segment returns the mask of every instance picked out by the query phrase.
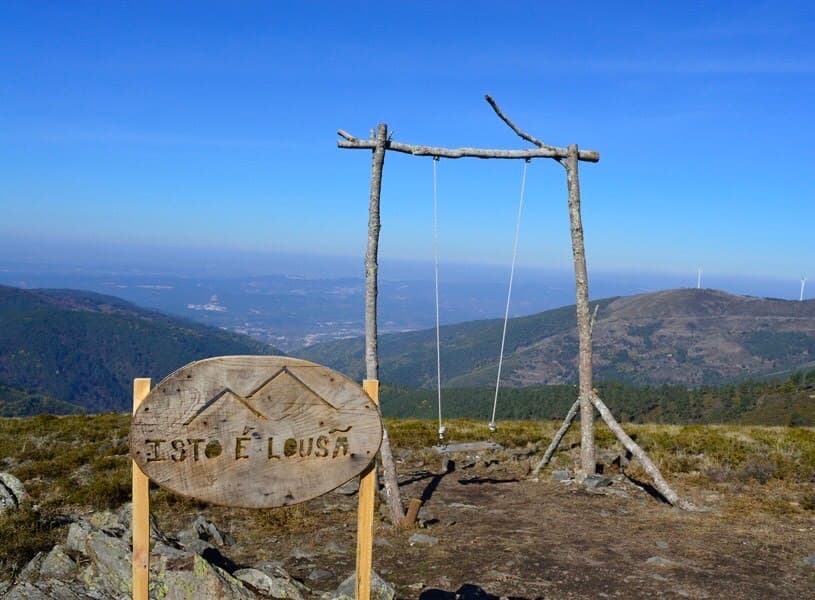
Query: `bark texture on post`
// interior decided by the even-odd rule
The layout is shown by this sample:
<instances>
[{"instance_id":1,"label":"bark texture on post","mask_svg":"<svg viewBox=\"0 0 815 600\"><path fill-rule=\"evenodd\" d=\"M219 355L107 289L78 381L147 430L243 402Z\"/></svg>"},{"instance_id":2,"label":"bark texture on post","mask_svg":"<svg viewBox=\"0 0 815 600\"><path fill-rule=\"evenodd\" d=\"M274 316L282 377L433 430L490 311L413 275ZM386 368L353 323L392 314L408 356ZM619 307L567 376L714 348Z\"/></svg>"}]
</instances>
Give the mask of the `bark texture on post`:
<instances>
[{"instance_id":1,"label":"bark texture on post","mask_svg":"<svg viewBox=\"0 0 815 600\"><path fill-rule=\"evenodd\" d=\"M640 446L630 438L613 416L611 412L597 394L593 392L590 395L590 399L610 429L617 437L628 451L641 462L645 470L652 479L657 490L669 503L684 510L698 510L698 508L690 502L680 497L663 478L659 470Z\"/></svg>"},{"instance_id":2,"label":"bark texture on post","mask_svg":"<svg viewBox=\"0 0 815 600\"><path fill-rule=\"evenodd\" d=\"M379 380L377 321L378 279L378 245L381 226L380 217L380 205L381 187L387 137L387 124L378 124L375 140L376 144L373 153L371 183L369 202L369 213L368 236L365 261L366 281L365 314L365 350L366 378L370 380Z\"/></svg>"},{"instance_id":3,"label":"bark texture on post","mask_svg":"<svg viewBox=\"0 0 815 600\"><path fill-rule=\"evenodd\" d=\"M376 132L373 153L371 185L369 203L369 216L368 239L365 262L366 280L365 319L365 345L366 379L379 380L377 309L378 285L378 248L380 229L380 202L382 175L388 137L387 124L378 124ZM392 523L397 526L404 520L404 510L399 492L397 475L386 427L383 428L383 438L380 450L386 495Z\"/></svg>"},{"instance_id":4,"label":"bark texture on post","mask_svg":"<svg viewBox=\"0 0 815 600\"><path fill-rule=\"evenodd\" d=\"M579 396L581 420L581 469L587 476L596 472L594 430L594 411L591 400L592 388L592 340L588 296L588 281L580 203L580 194L578 168L578 145L570 145L565 163L567 174L568 202L575 275L576 295L576 313L579 344Z\"/></svg>"}]
</instances>

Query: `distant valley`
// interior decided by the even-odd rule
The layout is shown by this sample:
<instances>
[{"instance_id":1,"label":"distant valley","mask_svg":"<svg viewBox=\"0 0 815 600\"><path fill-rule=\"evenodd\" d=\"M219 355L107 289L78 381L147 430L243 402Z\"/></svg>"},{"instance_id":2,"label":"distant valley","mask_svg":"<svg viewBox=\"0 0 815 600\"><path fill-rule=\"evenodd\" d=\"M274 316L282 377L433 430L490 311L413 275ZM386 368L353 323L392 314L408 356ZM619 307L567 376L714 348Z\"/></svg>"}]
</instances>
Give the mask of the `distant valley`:
<instances>
[{"instance_id":1,"label":"distant valley","mask_svg":"<svg viewBox=\"0 0 815 600\"><path fill-rule=\"evenodd\" d=\"M281 275L246 277L183 277L146 273L30 270L7 267L0 270L0 284L30 289L43 288L83 289L119 297L143 307L150 308L249 336L287 351L322 342L359 336L364 334L364 299L365 283L363 278L309 278ZM379 285L380 333L411 331L429 327L435 323L433 281L406 280L392 281L382 280ZM506 283L444 283L441 292L441 318L443 323L454 323L503 315L506 299ZM513 292L513 315L529 314L573 302L574 294L568 272L542 283L518 283Z\"/></svg>"},{"instance_id":2,"label":"distant valley","mask_svg":"<svg viewBox=\"0 0 815 600\"><path fill-rule=\"evenodd\" d=\"M279 274L246 275L236 263L233 276L224 264L216 271L191 270L194 274L182 276L166 272L157 264L152 269L81 266L40 265L0 261L0 284L28 289L41 288L82 289L121 298L142 307L153 309L246 335L289 352L318 343L361 336L364 331L364 284L361 259L359 263L360 276L325 276L333 263L327 262L323 270L288 263L285 257L270 259L270 269L280 268ZM440 319L446 325L503 316L506 304L508 268L441 264ZM431 264L389 268L386 261L379 284L379 327L382 334L414 331L429 328L435 325L434 290ZM574 288L572 272L540 269L518 269L513 288L510 316L519 317L574 304ZM670 289L691 283L676 275L601 273L592 273L591 290L593 298L627 296L651 290ZM759 296L798 292L798 286L776 281L716 278L722 288ZM347 266L336 268L343 274L355 271ZM300 276L302 272L324 273L320 276Z\"/></svg>"}]
</instances>

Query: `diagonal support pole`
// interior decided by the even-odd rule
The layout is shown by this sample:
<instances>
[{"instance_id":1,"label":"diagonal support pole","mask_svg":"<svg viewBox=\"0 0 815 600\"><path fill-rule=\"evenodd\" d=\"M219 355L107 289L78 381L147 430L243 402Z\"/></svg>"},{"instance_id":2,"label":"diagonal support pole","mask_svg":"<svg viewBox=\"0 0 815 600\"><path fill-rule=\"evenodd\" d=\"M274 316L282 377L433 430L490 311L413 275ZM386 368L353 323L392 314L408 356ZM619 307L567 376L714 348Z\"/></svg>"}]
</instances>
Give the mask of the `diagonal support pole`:
<instances>
[{"instance_id":1,"label":"diagonal support pole","mask_svg":"<svg viewBox=\"0 0 815 600\"><path fill-rule=\"evenodd\" d=\"M671 504L687 511L695 511L700 510L689 501L680 497L670 486L662 476L657 466L653 463L645 452L623 429L602 400L596 393L592 392L590 396L590 400L610 429L630 453L639 460L645 470L654 482L654 486L661 495Z\"/></svg>"},{"instance_id":2,"label":"diagonal support pole","mask_svg":"<svg viewBox=\"0 0 815 600\"><path fill-rule=\"evenodd\" d=\"M573 404L566 416L561 426L555 435L547 449L543 457L536 466L530 477L535 478L539 477L541 469L547 465L565 435L569 429L577 414L580 407L580 401L576 400Z\"/></svg>"}]
</instances>

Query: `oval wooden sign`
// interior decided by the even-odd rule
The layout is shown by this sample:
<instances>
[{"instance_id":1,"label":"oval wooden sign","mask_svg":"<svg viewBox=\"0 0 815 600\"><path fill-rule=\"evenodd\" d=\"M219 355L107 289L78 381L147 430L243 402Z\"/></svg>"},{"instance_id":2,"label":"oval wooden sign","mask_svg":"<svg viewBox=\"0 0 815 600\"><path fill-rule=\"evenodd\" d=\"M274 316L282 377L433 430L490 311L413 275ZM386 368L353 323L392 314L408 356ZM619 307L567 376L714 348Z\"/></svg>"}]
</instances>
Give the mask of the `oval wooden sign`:
<instances>
[{"instance_id":1,"label":"oval wooden sign","mask_svg":"<svg viewBox=\"0 0 815 600\"><path fill-rule=\"evenodd\" d=\"M258 508L295 504L326 493L361 473L377 454L382 438L383 429L379 410L357 383L326 367L303 360L276 356L224 356L194 362L173 373L155 386L134 414L130 436L131 456L151 480L173 492L221 505Z\"/></svg>"}]
</instances>

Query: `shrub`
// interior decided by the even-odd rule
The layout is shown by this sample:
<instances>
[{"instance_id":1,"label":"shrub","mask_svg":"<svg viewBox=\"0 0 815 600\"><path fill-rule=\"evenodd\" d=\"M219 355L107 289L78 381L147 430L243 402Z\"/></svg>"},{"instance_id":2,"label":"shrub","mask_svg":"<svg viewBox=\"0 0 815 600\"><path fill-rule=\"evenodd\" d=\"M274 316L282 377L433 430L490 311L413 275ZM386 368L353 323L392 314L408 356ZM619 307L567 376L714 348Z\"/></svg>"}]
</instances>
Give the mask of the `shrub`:
<instances>
[{"instance_id":1,"label":"shrub","mask_svg":"<svg viewBox=\"0 0 815 600\"><path fill-rule=\"evenodd\" d=\"M30 503L26 502L17 509L6 512L0 518L0 572L14 575L39 552L48 552L59 539L63 537L65 520L51 507L47 506L36 508Z\"/></svg>"}]
</instances>

